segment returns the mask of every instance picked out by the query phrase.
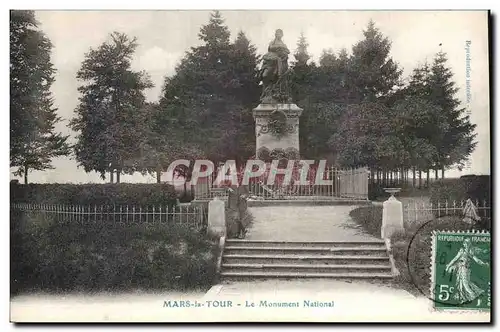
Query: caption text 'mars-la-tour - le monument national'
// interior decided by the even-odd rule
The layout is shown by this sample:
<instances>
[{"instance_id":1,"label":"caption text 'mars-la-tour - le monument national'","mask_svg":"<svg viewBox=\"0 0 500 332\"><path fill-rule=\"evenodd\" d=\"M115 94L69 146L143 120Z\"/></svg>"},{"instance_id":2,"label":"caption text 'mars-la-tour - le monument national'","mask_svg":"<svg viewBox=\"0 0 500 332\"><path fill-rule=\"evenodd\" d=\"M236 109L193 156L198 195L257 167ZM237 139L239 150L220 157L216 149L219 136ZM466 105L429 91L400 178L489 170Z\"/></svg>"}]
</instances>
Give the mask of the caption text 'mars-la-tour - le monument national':
<instances>
[{"instance_id":1,"label":"caption text 'mars-la-tour - le monument national'","mask_svg":"<svg viewBox=\"0 0 500 332\"><path fill-rule=\"evenodd\" d=\"M288 67L288 56L290 52L282 40L283 34L283 30L279 29L275 33L275 37L269 45L268 51L263 57L263 61L260 73L260 77L263 87L260 103L253 111L255 122L256 144L256 158L265 161L280 159L285 159L292 160L300 158L299 149L299 118L303 110L292 102L290 87L291 72Z\"/></svg>"}]
</instances>

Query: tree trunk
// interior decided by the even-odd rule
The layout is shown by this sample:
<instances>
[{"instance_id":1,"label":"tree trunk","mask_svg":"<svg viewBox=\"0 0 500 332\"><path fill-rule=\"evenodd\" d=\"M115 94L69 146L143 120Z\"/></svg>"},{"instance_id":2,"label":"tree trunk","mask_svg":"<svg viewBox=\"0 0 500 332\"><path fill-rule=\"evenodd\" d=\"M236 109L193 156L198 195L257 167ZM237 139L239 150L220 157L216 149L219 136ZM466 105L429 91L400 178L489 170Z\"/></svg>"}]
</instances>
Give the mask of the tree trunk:
<instances>
[{"instance_id":1,"label":"tree trunk","mask_svg":"<svg viewBox=\"0 0 500 332\"><path fill-rule=\"evenodd\" d=\"M28 172L29 170L27 165L24 165L24 184L28 184Z\"/></svg>"},{"instance_id":2,"label":"tree trunk","mask_svg":"<svg viewBox=\"0 0 500 332\"><path fill-rule=\"evenodd\" d=\"M429 188L430 174L430 169L427 169L426 180L426 187Z\"/></svg>"},{"instance_id":3,"label":"tree trunk","mask_svg":"<svg viewBox=\"0 0 500 332\"><path fill-rule=\"evenodd\" d=\"M120 179L121 171L119 168L117 171L116 169L116 183L120 183Z\"/></svg>"},{"instance_id":4,"label":"tree trunk","mask_svg":"<svg viewBox=\"0 0 500 332\"><path fill-rule=\"evenodd\" d=\"M441 171L441 179L444 179L445 178L444 173L445 171L444 166Z\"/></svg>"},{"instance_id":5,"label":"tree trunk","mask_svg":"<svg viewBox=\"0 0 500 332\"><path fill-rule=\"evenodd\" d=\"M113 183L114 181L114 170L111 170L110 173L110 183Z\"/></svg>"},{"instance_id":6,"label":"tree trunk","mask_svg":"<svg viewBox=\"0 0 500 332\"><path fill-rule=\"evenodd\" d=\"M419 184L418 188L421 189L422 185L422 170L419 169Z\"/></svg>"},{"instance_id":7,"label":"tree trunk","mask_svg":"<svg viewBox=\"0 0 500 332\"><path fill-rule=\"evenodd\" d=\"M394 171L391 170L389 176L390 174L390 186L393 186L393 177Z\"/></svg>"},{"instance_id":8,"label":"tree trunk","mask_svg":"<svg viewBox=\"0 0 500 332\"><path fill-rule=\"evenodd\" d=\"M438 180L438 168L436 168L434 169L435 175L435 179Z\"/></svg>"},{"instance_id":9,"label":"tree trunk","mask_svg":"<svg viewBox=\"0 0 500 332\"><path fill-rule=\"evenodd\" d=\"M156 171L156 180L159 185L161 182L161 168L158 164Z\"/></svg>"},{"instance_id":10,"label":"tree trunk","mask_svg":"<svg viewBox=\"0 0 500 332\"><path fill-rule=\"evenodd\" d=\"M415 188L416 186L416 168L414 165L412 168L412 176L413 174L412 183L412 187Z\"/></svg>"}]
</instances>

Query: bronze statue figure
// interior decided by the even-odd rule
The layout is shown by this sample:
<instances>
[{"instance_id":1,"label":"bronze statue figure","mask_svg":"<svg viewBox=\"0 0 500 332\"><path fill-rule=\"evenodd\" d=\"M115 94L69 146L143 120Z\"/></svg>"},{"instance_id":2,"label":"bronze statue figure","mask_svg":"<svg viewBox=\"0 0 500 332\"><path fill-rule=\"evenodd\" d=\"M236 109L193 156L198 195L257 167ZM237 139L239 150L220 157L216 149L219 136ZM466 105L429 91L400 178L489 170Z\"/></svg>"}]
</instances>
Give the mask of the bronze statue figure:
<instances>
[{"instance_id":1,"label":"bronze statue figure","mask_svg":"<svg viewBox=\"0 0 500 332\"><path fill-rule=\"evenodd\" d=\"M260 73L260 78L263 84L263 92L261 98L262 103L284 102L289 102L290 100L288 88L288 56L290 52L289 50L282 40L283 34L283 30L277 29L275 35L275 39L269 44L268 51L263 57L263 61Z\"/></svg>"}]
</instances>

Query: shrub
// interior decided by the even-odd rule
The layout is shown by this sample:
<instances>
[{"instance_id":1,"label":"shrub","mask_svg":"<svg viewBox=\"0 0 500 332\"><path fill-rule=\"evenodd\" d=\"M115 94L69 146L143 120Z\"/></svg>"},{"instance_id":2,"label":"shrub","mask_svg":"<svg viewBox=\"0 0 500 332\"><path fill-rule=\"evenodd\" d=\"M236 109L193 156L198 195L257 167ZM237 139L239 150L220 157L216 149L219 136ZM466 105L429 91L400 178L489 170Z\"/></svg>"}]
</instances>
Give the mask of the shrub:
<instances>
[{"instance_id":1,"label":"shrub","mask_svg":"<svg viewBox=\"0 0 500 332\"><path fill-rule=\"evenodd\" d=\"M216 246L204 235L182 225L161 223L133 223L129 224L108 222L86 223L63 221L47 218L41 219L15 210L11 215L11 294L33 290L56 291L92 291L142 289L152 290L197 288L210 286L215 275Z\"/></svg>"},{"instance_id":2,"label":"shrub","mask_svg":"<svg viewBox=\"0 0 500 332\"><path fill-rule=\"evenodd\" d=\"M384 191L384 187L381 183L375 182L371 182L370 184L369 182L368 193L368 199L374 201L374 200L388 198L389 194Z\"/></svg>"},{"instance_id":3,"label":"shrub","mask_svg":"<svg viewBox=\"0 0 500 332\"><path fill-rule=\"evenodd\" d=\"M183 191L179 198L179 201L182 203L187 203L193 201L194 199L193 193L190 191Z\"/></svg>"},{"instance_id":4,"label":"shrub","mask_svg":"<svg viewBox=\"0 0 500 332\"><path fill-rule=\"evenodd\" d=\"M55 204L80 205L131 205L154 206L172 206L176 204L177 195L173 186L166 184L134 184L122 183L120 184L30 184L26 185L10 184L11 203Z\"/></svg>"},{"instance_id":5,"label":"shrub","mask_svg":"<svg viewBox=\"0 0 500 332\"><path fill-rule=\"evenodd\" d=\"M433 183L430 188L430 201L434 206L438 206L438 203L442 205L447 201L450 205L455 201L458 207L461 204L459 203L470 199L480 207L486 206L491 207L491 187L490 176L480 176L470 175L468 176L464 176L458 179L450 179L440 180ZM439 212L439 216L442 216L447 212L442 209ZM490 218L490 214L486 214L486 219ZM457 211L450 210L449 213L453 213ZM438 211L435 211L437 217Z\"/></svg>"},{"instance_id":6,"label":"shrub","mask_svg":"<svg viewBox=\"0 0 500 332\"><path fill-rule=\"evenodd\" d=\"M455 200L458 201L469 199L481 201L485 200L489 202L491 198L491 183L490 176L486 175L482 176L469 175L471 176L464 176L458 179L450 179L440 180L433 183L430 188L431 202L444 201L446 200L451 201Z\"/></svg>"},{"instance_id":7,"label":"shrub","mask_svg":"<svg viewBox=\"0 0 500 332\"><path fill-rule=\"evenodd\" d=\"M367 232L372 235L376 237L380 237L381 231L383 206L363 206L352 210L350 213L351 218Z\"/></svg>"}]
</instances>

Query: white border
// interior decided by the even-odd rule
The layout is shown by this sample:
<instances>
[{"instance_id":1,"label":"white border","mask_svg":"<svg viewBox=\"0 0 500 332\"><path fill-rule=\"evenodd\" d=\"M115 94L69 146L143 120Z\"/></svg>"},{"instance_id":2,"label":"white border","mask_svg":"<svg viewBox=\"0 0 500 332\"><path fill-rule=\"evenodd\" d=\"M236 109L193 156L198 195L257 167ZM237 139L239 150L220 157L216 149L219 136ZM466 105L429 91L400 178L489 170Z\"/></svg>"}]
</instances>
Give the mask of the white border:
<instances>
[{"instance_id":1,"label":"white border","mask_svg":"<svg viewBox=\"0 0 500 332\"><path fill-rule=\"evenodd\" d=\"M416 2L410 2L379 0L375 2L371 1L359 1L353 0L346 2L338 2L337 6L333 7L331 2L314 0L304 1L289 1L274 5L270 1L256 0L247 2L223 1L207 2L198 0L198 1L171 2L147 0L138 1L110 0L105 2L92 0L82 1L32 1L19 0L2 2L6 7L1 17L4 28L8 26L8 9L29 9L33 8L42 9L153 9L180 9L180 7L187 9L212 9L216 8L225 9L290 9L294 8L313 9L371 9L378 10L385 9L389 10L396 8L409 10L414 9L479 9L496 8L500 2L491 0L487 1L480 0L472 1L450 1L441 5L434 0L423 0ZM5 82L3 86L4 98L4 106L2 114L5 119L0 122L5 129L1 131L4 136L2 148L5 159L4 163L6 180L8 170L7 157L9 148L8 127L8 94L7 90L9 75L5 72L3 76ZM8 287L4 287L10 282L9 269L5 267L2 274L3 293L2 310L4 317L2 327L6 330L14 330L14 326L8 323L9 319ZM9 266L9 233L6 229L2 234L3 238L2 263L3 267ZM3 33L4 61L3 71L7 72L8 52L4 49L8 48L7 33ZM9 212L8 193L7 185L2 192L3 213ZM350 326L346 327L335 326L335 330L349 331L363 328ZM177 326L167 326L169 329L176 330L182 328ZM216 326L208 328L218 332L220 327ZM497 73L497 65L490 68ZM266 326L259 326L259 329L268 330ZM97 331L105 329L93 326ZM163 330L165 326L159 326L155 328ZM86 327L74 327L78 330L82 330ZM4 227L8 228L8 222L4 222ZM122 330L123 327L119 326L117 330ZM496 90L491 92L499 95ZM427 326L421 329L428 330ZM9 220L9 216L3 220ZM497 15L497 25L499 24ZM495 38L499 38L497 33ZM497 90L499 85L497 81Z\"/></svg>"}]
</instances>

